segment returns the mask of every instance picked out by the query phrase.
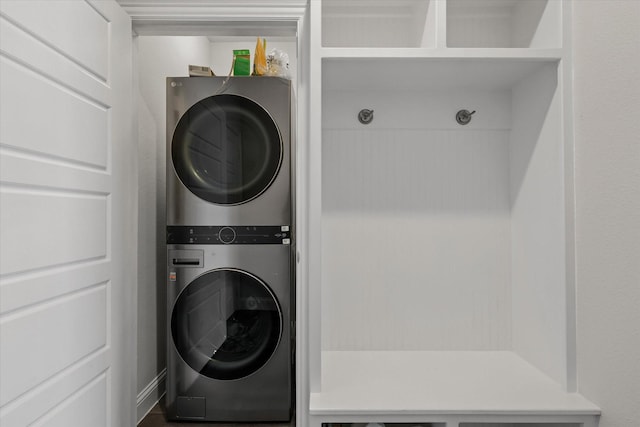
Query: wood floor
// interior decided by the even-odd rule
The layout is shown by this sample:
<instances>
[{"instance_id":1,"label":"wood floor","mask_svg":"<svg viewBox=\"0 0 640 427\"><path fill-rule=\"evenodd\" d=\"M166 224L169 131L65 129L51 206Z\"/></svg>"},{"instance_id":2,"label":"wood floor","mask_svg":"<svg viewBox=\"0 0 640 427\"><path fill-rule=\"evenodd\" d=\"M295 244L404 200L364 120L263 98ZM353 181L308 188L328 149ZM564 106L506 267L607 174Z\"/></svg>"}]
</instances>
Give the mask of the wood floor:
<instances>
[{"instance_id":1,"label":"wood floor","mask_svg":"<svg viewBox=\"0 0 640 427\"><path fill-rule=\"evenodd\" d=\"M236 424L220 423L176 422L171 422L166 419L164 407L164 398L159 403L158 402L138 425L138 427L294 427L296 422L292 421L289 423L266 423L246 424L234 423Z\"/></svg>"}]
</instances>

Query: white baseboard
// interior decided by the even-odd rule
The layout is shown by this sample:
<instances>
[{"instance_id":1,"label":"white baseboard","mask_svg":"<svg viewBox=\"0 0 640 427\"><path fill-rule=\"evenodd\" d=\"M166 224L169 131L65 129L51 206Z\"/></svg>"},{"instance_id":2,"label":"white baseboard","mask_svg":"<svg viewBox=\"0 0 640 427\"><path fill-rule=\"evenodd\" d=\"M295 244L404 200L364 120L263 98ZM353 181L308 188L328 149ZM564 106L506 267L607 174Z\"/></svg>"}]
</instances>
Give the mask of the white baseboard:
<instances>
[{"instance_id":1,"label":"white baseboard","mask_svg":"<svg viewBox=\"0 0 640 427\"><path fill-rule=\"evenodd\" d=\"M158 402L165 392L166 367L137 395L137 423L139 424L142 420Z\"/></svg>"}]
</instances>

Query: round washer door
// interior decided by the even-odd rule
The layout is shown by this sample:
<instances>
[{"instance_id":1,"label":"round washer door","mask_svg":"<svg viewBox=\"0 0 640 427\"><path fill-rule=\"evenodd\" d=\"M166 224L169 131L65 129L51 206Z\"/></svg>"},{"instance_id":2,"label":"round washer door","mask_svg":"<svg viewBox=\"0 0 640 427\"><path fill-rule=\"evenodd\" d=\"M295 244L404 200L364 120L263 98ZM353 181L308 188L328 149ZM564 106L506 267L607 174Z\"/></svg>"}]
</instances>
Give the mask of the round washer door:
<instances>
[{"instance_id":1,"label":"round washer door","mask_svg":"<svg viewBox=\"0 0 640 427\"><path fill-rule=\"evenodd\" d=\"M214 204L235 205L247 202L257 197L269 187L275 178L282 162L283 146L277 126L267 111L254 101L238 95L223 94L205 98L188 109L178 122L172 138L171 153L175 170L179 178L186 187L198 197Z\"/></svg>"},{"instance_id":2,"label":"round washer door","mask_svg":"<svg viewBox=\"0 0 640 427\"><path fill-rule=\"evenodd\" d=\"M282 315L276 299L266 284L255 276L244 271L231 269L220 269L208 272L192 281L180 294L172 310L171 323L171 331L174 344L182 359L195 371L210 378L222 380L231 380L245 377L257 371L268 361L278 345L282 329Z\"/></svg>"}]
</instances>

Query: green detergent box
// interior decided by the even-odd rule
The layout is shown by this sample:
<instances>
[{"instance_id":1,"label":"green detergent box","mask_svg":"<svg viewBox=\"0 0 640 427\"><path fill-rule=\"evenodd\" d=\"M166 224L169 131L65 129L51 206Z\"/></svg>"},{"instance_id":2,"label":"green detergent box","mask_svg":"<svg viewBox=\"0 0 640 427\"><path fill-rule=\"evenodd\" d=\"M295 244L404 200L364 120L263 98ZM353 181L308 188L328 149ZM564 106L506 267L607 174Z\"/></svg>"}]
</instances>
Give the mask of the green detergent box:
<instances>
[{"instance_id":1,"label":"green detergent box","mask_svg":"<svg viewBox=\"0 0 640 427\"><path fill-rule=\"evenodd\" d=\"M234 67L233 76L250 76L250 50L233 50L234 60Z\"/></svg>"}]
</instances>

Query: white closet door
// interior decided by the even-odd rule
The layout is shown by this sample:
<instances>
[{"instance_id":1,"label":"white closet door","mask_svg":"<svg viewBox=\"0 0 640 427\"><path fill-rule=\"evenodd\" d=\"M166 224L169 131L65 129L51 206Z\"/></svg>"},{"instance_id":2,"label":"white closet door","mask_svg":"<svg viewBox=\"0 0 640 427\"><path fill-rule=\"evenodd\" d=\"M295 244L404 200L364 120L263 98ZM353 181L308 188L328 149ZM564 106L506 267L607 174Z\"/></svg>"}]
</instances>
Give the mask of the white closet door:
<instances>
[{"instance_id":1,"label":"white closet door","mask_svg":"<svg viewBox=\"0 0 640 427\"><path fill-rule=\"evenodd\" d=\"M131 20L113 0L1 0L0 11L0 269L0 426L135 426L135 373L136 185L136 155L132 126Z\"/></svg>"}]
</instances>

